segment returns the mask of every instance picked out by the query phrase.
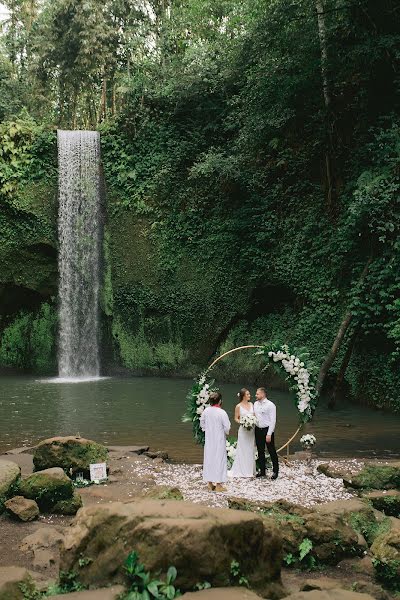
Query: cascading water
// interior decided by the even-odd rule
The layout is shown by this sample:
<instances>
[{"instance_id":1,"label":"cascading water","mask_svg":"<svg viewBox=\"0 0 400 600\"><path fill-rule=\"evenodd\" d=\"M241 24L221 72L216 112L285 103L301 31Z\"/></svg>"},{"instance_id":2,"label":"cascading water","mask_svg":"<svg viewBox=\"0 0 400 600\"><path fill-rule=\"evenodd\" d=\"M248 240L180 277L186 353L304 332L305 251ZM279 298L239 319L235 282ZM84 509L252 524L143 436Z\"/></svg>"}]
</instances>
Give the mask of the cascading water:
<instances>
[{"instance_id":1,"label":"cascading water","mask_svg":"<svg viewBox=\"0 0 400 600\"><path fill-rule=\"evenodd\" d=\"M89 378L99 376L99 320L98 316L102 230L100 162L100 139L98 131L65 131L59 130L57 134L58 140L59 184L59 214L58 223L59 245L59 338L58 365L60 378Z\"/></svg>"}]
</instances>

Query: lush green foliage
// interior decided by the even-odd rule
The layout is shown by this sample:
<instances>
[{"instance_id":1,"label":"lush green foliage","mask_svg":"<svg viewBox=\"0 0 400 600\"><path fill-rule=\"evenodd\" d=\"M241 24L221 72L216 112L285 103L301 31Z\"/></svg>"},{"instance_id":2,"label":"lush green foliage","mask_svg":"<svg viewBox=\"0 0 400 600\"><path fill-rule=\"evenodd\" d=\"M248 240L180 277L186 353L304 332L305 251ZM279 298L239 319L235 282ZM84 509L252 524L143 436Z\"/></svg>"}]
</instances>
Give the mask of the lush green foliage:
<instances>
[{"instance_id":1,"label":"lush green foliage","mask_svg":"<svg viewBox=\"0 0 400 600\"><path fill-rule=\"evenodd\" d=\"M31 369L39 373L51 373L55 368L56 359L55 348L57 318L54 308L44 302L36 314L22 313L15 318L3 331L0 343L0 365Z\"/></svg>"},{"instance_id":2,"label":"lush green foliage","mask_svg":"<svg viewBox=\"0 0 400 600\"><path fill-rule=\"evenodd\" d=\"M38 122L67 127L100 127L108 198L107 272L103 303L116 361L131 370L185 374L219 350L247 343L278 342L308 349L311 360L320 366L346 313L352 317L328 376L329 385L343 366L348 391L356 398L380 407L399 408L400 312L399 191L400 141L399 100L399 15L393 0L380 4L369 0L321 0L324 11L318 20L315 2L274 0L150 0L147 11L124 0L86 1L84 8L78 0L42 1L13 0L0 54L0 117L8 120L0 126L5 139L0 157L1 231L6 233L3 281L38 291L47 302L54 293L47 283L56 273L32 245L54 243L54 221L36 199L44 178L54 183L54 137L51 126L25 125L31 118L17 116L23 106ZM250 358L231 357L217 374L232 379L260 377ZM34 276L27 254L40 265Z\"/></svg>"}]
</instances>

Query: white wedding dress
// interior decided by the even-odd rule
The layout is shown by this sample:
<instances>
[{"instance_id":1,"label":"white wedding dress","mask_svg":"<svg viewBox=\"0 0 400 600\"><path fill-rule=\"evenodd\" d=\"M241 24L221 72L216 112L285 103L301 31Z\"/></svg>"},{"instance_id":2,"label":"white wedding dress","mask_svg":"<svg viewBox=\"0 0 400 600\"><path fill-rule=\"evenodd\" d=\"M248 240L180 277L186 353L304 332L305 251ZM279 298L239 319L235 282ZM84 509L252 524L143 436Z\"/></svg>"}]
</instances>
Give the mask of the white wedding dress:
<instances>
[{"instance_id":1,"label":"white wedding dress","mask_svg":"<svg viewBox=\"0 0 400 600\"><path fill-rule=\"evenodd\" d=\"M254 477L256 473L255 452L255 434L254 429L250 430L247 430L241 425L238 432L238 443L235 458L231 469L228 473L228 477L233 478L245 478ZM240 417L250 414L254 414L254 409L252 405L249 411L240 406Z\"/></svg>"}]
</instances>

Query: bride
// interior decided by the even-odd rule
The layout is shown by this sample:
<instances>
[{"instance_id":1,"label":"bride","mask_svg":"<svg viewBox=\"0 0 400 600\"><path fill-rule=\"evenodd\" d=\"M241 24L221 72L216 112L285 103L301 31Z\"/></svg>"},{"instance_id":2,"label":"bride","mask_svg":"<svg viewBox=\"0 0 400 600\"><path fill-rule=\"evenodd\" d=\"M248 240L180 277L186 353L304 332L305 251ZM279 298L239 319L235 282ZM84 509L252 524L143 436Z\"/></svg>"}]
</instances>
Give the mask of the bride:
<instances>
[{"instance_id":1,"label":"bride","mask_svg":"<svg viewBox=\"0 0 400 600\"><path fill-rule=\"evenodd\" d=\"M255 462L255 437L254 430L246 430L240 423L240 418L250 414L254 414L254 410L253 405L250 401L251 396L249 391L243 387L238 394L239 402L236 407L234 416L235 420L239 425L237 449L232 468L228 473L228 477L251 477L255 476L256 469Z\"/></svg>"}]
</instances>

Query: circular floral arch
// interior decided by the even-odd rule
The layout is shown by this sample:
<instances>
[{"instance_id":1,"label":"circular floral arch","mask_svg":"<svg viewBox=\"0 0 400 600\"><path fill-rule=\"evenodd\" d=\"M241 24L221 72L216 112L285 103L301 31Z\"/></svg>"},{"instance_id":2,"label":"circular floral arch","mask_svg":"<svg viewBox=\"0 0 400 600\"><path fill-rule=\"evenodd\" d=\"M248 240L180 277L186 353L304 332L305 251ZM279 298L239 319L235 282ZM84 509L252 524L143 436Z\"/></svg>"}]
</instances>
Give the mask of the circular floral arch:
<instances>
[{"instance_id":1,"label":"circular floral arch","mask_svg":"<svg viewBox=\"0 0 400 600\"><path fill-rule=\"evenodd\" d=\"M312 419L317 397L311 372L306 366L305 362L309 356L304 352L292 353L287 345L273 345L247 345L234 348L218 356L196 380L187 397L187 408L183 420L192 423L194 439L200 444L204 445L204 433L200 426L200 416L208 404L209 394L217 389L214 385L214 380L210 378L210 373L213 368L220 360L233 353L244 350L253 349L256 356L264 356L266 364L263 370L273 366L276 372L286 380L295 401L295 405L299 415L299 426L296 431L283 446L278 449L278 453L286 448L297 435L304 424Z\"/></svg>"}]
</instances>

